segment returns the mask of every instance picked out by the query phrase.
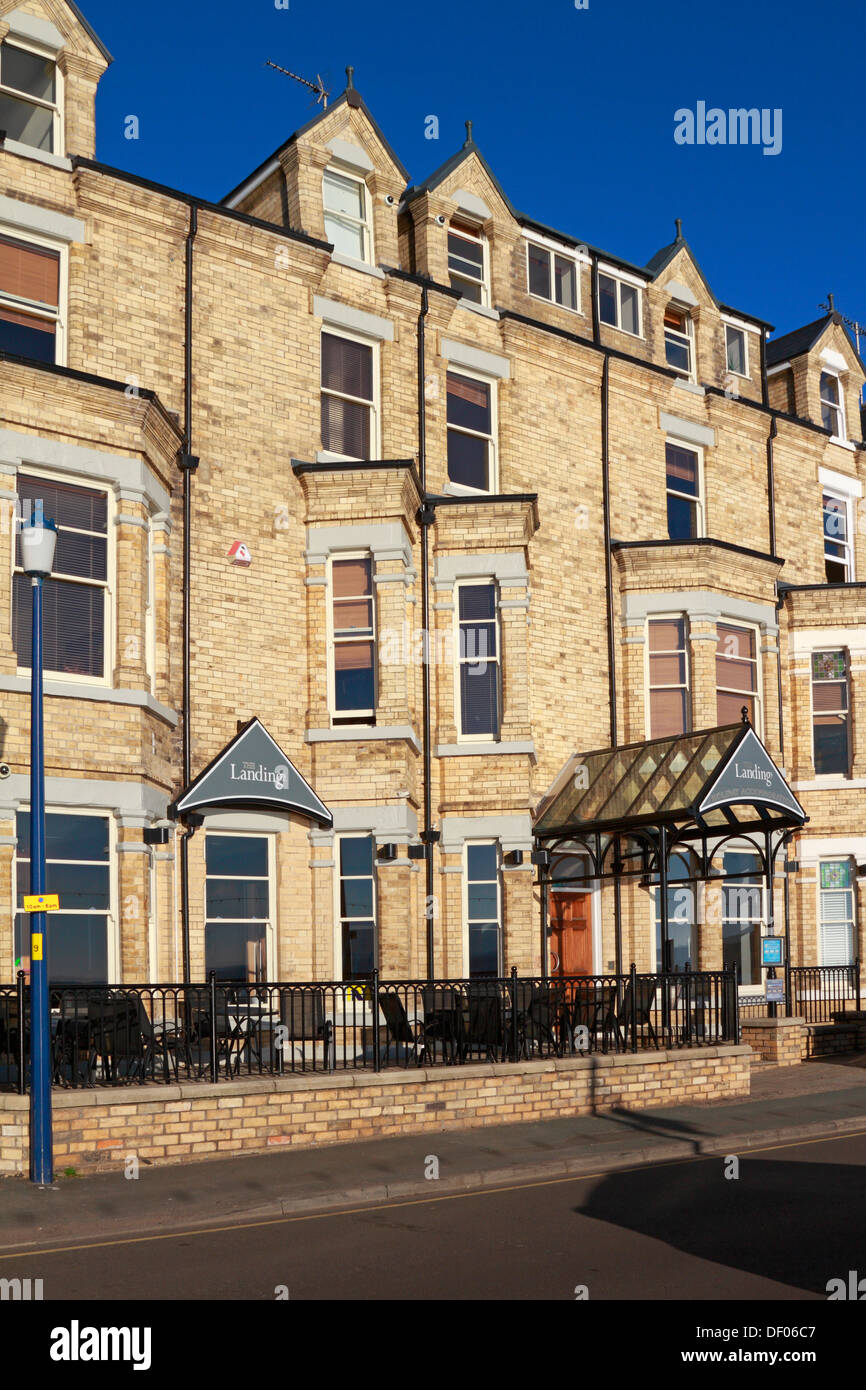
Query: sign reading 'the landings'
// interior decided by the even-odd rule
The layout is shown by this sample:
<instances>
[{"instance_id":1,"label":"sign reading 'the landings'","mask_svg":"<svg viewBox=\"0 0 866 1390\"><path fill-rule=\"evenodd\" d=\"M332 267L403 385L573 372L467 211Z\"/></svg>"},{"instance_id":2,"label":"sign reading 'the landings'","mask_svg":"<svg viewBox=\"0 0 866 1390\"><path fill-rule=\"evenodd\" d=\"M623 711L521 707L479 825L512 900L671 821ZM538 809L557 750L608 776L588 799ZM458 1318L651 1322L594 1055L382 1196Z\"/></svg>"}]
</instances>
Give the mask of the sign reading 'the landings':
<instances>
[{"instance_id":1,"label":"sign reading 'the landings'","mask_svg":"<svg viewBox=\"0 0 866 1390\"><path fill-rule=\"evenodd\" d=\"M325 825L333 824L330 812L257 718L253 719L195 780L176 802L174 810L178 814L205 807L250 806L296 812Z\"/></svg>"},{"instance_id":2,"label":"sign reading 'the landings'","mask_svg":"<svg viewBox=\"0 0 866 1390\"><path fill-rule=\"evenodd\" d=\"M753 730L749 729L706 792L697 810L700 814L724 804L751 803L760 802L805 819L805 814L776 766Z\"/></svg>"}]
</instances>

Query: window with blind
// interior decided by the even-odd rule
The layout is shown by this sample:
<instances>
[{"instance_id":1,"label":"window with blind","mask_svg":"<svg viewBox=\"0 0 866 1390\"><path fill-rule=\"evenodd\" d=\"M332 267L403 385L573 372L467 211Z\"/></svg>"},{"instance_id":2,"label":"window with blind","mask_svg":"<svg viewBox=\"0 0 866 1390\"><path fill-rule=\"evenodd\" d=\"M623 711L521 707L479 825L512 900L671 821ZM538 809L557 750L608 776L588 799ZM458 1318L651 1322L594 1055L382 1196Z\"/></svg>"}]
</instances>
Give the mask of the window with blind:
<instances>
[{"instance_id":1,"label":"window with blind","mask_svg":"<svg viewBox=\"0 0 866 1390\"><path fill-rule=\"evenodd\" d=\"M819 865L819 896L821 965L829 966L852 965L855 958L855 935L854 876L851 858L831 861L821 861Z\"/></svg>"},{"instance_id":2,"label":"window with blind","mask_svg":"<svg viewBox=\"0 0 866 1390\"><path fill-rule=\"evenodd\" d=\"M19 473L18 494L22 518L34 513L56 521L58 535L53 574L44 581L44 670L67 677L106 678L106 644L108 596L108 498L105 490L79 486ZM31 582L21 569L21 537L16 540L16 566L13 578L13 639L19 667L29 668L31 664Z\"/></svg>"},{"instance_id":3,"label":"window with blind","mask_svg":"<svg viewBox=\"0 0 866 1390\"><path fill-rule=\"evenodd\" d=\"M0 235L0 350L16 355L55 364L59 359L58 344L60 320L60 253L10 237Z\"/></svg>"},{"instance_id":4,"label":"window with blind","mask_svg":"<svg viewBox=\"0 0 866 1390\"><path fill-rule=\"evenodd\" d=\"M363 181L350 175L328 169L323 176L323 198L325 231L326 239L333 244L335 251L356 260L371 262L372 237L369 216L369 198L367 188Z\"/></svg>"},{"instance_id":5,"label":"window with blind","mask_svg":"<svg viewBox=\"0 0 866 1390\"><path fill-rule=\"evenodd\" d=\"M330 332L323 332L321 355L321 427L323 449L346 458L362 460L370 459L377 448L374 347L369 344Z\"/></svg>"},{"instance_id":6,"label":"window with blind","mask_svg":"<svg viewBox=\"0 0 866 1390\"><path fill-rule=\"evenodd\" d=\"M840 382L839 377L832 373L822 372L820 378L820 396L822 412L822 420L824 427L830 429L835 438L845 439L845 421Z\"/></svg>"},{"instance_id":7,"label":"window with blind","mask_svg":"<svg viewBox=\"0 0 866 1390\"><path fill-rule=\"evenodd\" d=\"M677 735L687 732L690 726L689 705L689 681L686 619L681 616L649 620L648 625L649 698L649 736L653 738Z\"/></svg>"},{"instance_id":8,"label":"window with blind","mask_svg":"<svg viewBox=\"0 0 866 1390\"><path fill-rule=\"evenodd\" d=\"M448 476L450 481L473 491L493 492L495 484L495 450L493 412L494 408L494 384L449 371L447 375L447 440Z\"/></svg>"},{"instance_id":9,"label":"window with blind","mask_svg":"<svg viewBox=\"0 0 866 1390\"><path fill-rule=\"evenodd\" d=\"M341 836L338 840L338 905L342 961L342 980L369 980L376 965L376 890L374 840L371 835L357 836Z\"/></svg>"},{"instance_id":10,"label":"window with blind","mask_svg":"<svg viewBox=\"0 0 866 1390\"><path fill-rule=\"evenodd\" d=\"M716 670L717 704L717 722L720 727L741 721L743 705L747 709L750 723L760 735L760 701L756 633L754 629L720 622L717 626Z\"/></svg>"},{"instance_id":11,"label":"window with blind","mask_svg":"<svg viewBox=\"0 0 866 1390\"><path fill-rule=\"evenodd\" d=\"M829 774L850 775L850 727L849 686L846 654L844 650L812 652L811 663L813 738L813 761L816 775Z\"/></svg>"},{"instance_id":12,"label":"window with blind","mask_svg":"<svg viewBox=\"0 0 866 1390\"><path fill-rule=\"evenodd\" d=\"M846 583L854 580L853 549L851 541L851 516L850 499L824 491L822 498L825 568L825 575L828 583Z\"/></svg>"},{"instance_id":13,"label":"window with blind","mask_svg":"<svg viewBox=\"0 0 866 1390\"><path fill-rule=\"evenodd\" d=\"M675 540L685 540L700 537L704 532L701 490L701 458L698 451L680 444L667 441L666 446L666 468L667 518L669 537Z\"/></svg>"},{"instance_id":14,"label":"window with blind","mask_svg":"<svg viewBox=\"0 0 866 1390\"><path fill-rule=\"evenodd\" d=\"M55 60L7 41L0 45L0 129L5 130L8 139L50 153L55 152L59 131L58 80Z\"/></svg>"},{"instance_id":15,"label":"window with blind","mask_svg":"<svg viewBox=\"0 0 866 1390\"><path fill-rule=\"evenodd\" d=\"M267 945L270 905L269 841L263 836L211 834L205 840L206 874L205 972L213 971L219 981L260 982L268 978Z\"/></svg>"},{"instance_id":16,"label":"window with blind","mask_svg":"<svg viewBox=\"0 0 866 1390\"><path fill-rule=\"evenodd\" d=\"M46 816L46 892L59 895L60 911L51 913L45 940L48 977L52 986L104 985L108 983L111 895L110 830L108 817L48 812ZM30 813L18 812L16 819L16 861L17 891L15 925L15 969L30 970L30 933L28 916L23 911L23 896L30 893Z\"/></svg>"},{"instance_id":17,"label":"window with blind","mask_svg":"<svg viewBox=\"0 0 866 1390\"><path fill-rule=\"evenodd\" d=\"M486 248L485 239L480 231L470 224L452 220L448 234L448 256L449 282L452 289L459 290L462 296L480 304L487 305L489 301L486 271Z\"/></svg>"},{"instance_id":18,"label":"window with blind","mask_svg":"<svg viewBox=\"0 0 866 1390\"><path fill-rule=\"evenodd\" d=\"M501 975L501 890L499 868L499 851L497 842L483 843L467 843L466 848L466 899L468 950L468 974L470 978L495 977Z\"/></svg>"},{"instance_id":19,"label":"window with blind","mask_svg":"<svg viewBox=\"0 0 866 1390\"><path fill-rule=\"evenodd\" d=\"M527 269L529 294L573 310L578 309L578 276L576 263L572 258L564 256L534 242L527 242Z\"/></svg>"},{"instance_id":20,"label":"window with blind","mask_svg":"<svg viewBox=\"0 0 866 1390\"><path fill-rule=\"evenodd\" d=\"M689 379L693 376L693 359L692 324L688 314L669 306L664 313L664 328L666 359L667 363Z\"/></svg>"},{"instance_id":21,"label":"window with blind","mask_svg":"<svg viewBox=\"0 0 866 1390\"><path fill-rule=\"evenodd\" d=\"M375 606L373 590L372 559L366 556L331 561L332 648L332 711L336 720L348 722L361 721L372 722L375 710Z\"/></svg>"},{"instance_id":22,"label":"window with blind","mask_svg":"<svg viewBox=\"0 0 866 1390\"><path fill-rule=\"evenodd\" d=\"M498 740L500 727L500 689L499 639L496 584L491 582L461 584L458 588L459 668L459 730L462 738Z\"/></svg>"}]
</instances>

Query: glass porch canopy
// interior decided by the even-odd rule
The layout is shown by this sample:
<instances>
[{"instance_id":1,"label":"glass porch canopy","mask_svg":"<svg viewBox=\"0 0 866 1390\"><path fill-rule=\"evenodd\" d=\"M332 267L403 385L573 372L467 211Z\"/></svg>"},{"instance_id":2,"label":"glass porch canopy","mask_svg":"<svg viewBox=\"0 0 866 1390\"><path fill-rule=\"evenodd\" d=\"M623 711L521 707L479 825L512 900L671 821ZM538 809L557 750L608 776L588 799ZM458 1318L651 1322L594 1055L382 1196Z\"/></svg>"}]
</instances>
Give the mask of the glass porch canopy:
<instances>
[{"instance_id":1,"label":"glass porch canopy","mask_svg":"<svg viewBox=\"0 0 866 1390\"><path fill-rule=\"evenodd\" d=\"M741 833L791 830L803 825L808 818L750 724L745 721L709 730L572 755L537 809L533 835L541 843L608 832L615 837L634 831L666 829L668 843Z\"/></svg>"}]
</instances>

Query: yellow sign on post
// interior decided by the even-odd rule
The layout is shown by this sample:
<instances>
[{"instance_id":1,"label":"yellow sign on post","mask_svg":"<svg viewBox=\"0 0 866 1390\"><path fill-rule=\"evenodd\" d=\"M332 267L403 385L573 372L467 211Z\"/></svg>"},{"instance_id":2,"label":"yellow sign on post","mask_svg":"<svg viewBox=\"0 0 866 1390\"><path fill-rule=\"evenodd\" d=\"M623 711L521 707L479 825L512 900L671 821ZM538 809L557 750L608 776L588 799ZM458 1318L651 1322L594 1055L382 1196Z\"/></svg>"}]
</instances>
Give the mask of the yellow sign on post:
<instances>
[{"instance_id":1,"label":"yellow sign on post","mask_svg":"<svg viewBox=\"0 0 866 1390\"><path fill-rule=\"evenodd\" d=\"M24 911L28 913L59 911L59 896L55 894L44 894L42 895L24 895Z\"/></svg>"},{"instance_id":2,"label":"yellow sign on post","mask_svg":"<svg viewBox=\"0 0 866 1390\"><path fill-rule=\"evenodd\" d=\"M31 960L36 961L43 960L43 934L32 934L31 939Z\"/></svg>"}]
</instances>

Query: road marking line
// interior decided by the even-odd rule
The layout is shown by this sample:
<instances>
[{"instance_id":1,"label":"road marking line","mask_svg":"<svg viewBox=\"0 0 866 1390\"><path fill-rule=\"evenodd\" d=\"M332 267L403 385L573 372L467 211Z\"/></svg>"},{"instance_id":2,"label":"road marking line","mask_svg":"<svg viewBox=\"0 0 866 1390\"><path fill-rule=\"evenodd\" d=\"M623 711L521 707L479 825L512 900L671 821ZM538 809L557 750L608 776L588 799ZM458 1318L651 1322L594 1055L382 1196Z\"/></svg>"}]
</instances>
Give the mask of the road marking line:
<instances>
[{"instance_id":1,"label":"road marking line","mask_svg":"<svg viewBox=\"0 0 866 1390\"><path fill-rule=\"evenodd\" d=\"M268 1227L272 1225L289 1224L383 1211L391 1211L418 1205L428 1205L462 1199L495 1195L570 1183L583 1182L614 1175L621 1175L711 1160L723 1156L719 1154L705 1154L657 1163L648 1162L632 1168L623 1168L510 1185L496 1188L480 1188L433 1197L381 1203L376 1205L287 1216L260 1221L208 1227L51 1248L24 1247L15 1253L0 1255L0 1261L29 1259L40 1256L116 1247L131 1244L180 1239ZM865 1130L831 1135L809 1140L796 1140L759 1149L743 1150L743 1157L782 1149L850 1139L866 1135Z\"/></svg>"}]
</instances>

